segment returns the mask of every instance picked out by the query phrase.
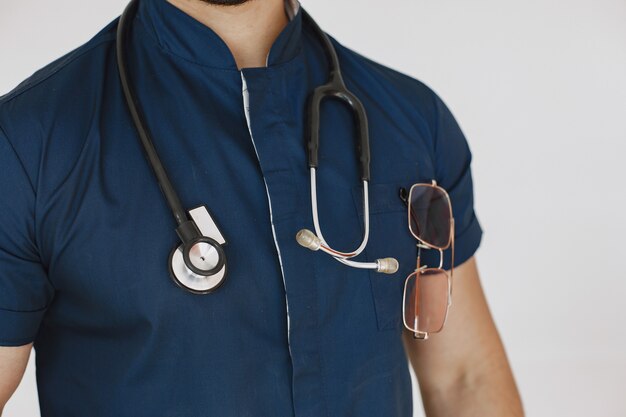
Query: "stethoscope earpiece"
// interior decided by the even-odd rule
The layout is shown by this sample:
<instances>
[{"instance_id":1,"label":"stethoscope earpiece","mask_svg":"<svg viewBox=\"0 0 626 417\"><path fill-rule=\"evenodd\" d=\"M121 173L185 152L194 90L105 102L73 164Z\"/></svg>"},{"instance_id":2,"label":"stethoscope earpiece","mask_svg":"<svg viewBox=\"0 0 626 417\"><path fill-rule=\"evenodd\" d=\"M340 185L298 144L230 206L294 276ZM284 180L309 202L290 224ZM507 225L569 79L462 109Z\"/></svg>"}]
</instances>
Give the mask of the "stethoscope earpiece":
<instances>
[{"instance_id":1,"label":"stethoscope earpiece","mask_svg":"<svg viewBox=\"0 0 626 417\"><path fill-rule=\"evenodd\" d=\"M377 265L378 263L377 272L388 274L393 274L398 271L399 267L399 263L397 259L390 257L385 258L377 259Z\"/></svg>"},{"instance_id":2,"label":"stethoscope earpiece","mask_svg":"<svg viewBox=\"0 0 626 417\"><path fill-rule=\"evenodd\" d=\"M321 248L321 242L319 238L311 231L307 229L302 229L296 233L296 238L297 242L302 246L311 250L316 251Z\"/></svg>"}]
</instances>

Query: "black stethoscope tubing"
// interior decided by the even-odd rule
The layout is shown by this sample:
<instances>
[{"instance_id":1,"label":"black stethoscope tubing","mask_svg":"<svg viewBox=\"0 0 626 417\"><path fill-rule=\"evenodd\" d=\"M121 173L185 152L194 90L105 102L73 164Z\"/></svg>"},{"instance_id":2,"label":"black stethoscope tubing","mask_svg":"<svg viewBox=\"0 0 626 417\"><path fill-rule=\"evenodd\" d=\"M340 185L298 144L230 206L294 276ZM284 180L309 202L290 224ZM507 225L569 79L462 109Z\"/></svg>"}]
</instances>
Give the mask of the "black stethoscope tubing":
<instances>
[{"instance_id":1,"label":"black stethoscope tubing","mask_svg":"<svg viewBox=\"0 0 626 417\"><path fill-rule=\"evenodd\" d=\"M356 123L358 140L356 144L357 152L361 166L361 180L370 181L370 157L368 123L366 112L362 103L355 95L348 90L343 79L337 54L331 40L306 11L302 8L303 19L314 31L322 43L329 63L329 75L327 83L316 87L308 100L307 107L307 120L308 128L306 132L307 136L308 156L309 168L318 168L319 131L321 102L326 98L334 98L344 101L352 110Z\"/></svg>"},{"instance_id":2,"label":"black stethoscope tubing","mask_svg":"<svg viewBox=\"0 0 626 417\"><path fill-rule=\"evenodd\" d=\"M172 184L153 144L149 130L143 118L135 92L128 73L128 69L126 61L126 45L131 27L130 22L134 17L139 1L133 0L128 5L121 17L118 26L116 44L116 52L120 78L124 95L126 99L131 116L137 130L146 155L157 179L163 193L172 211L178 225L182 225L189 220L185 211L182 206L180 199Z\"/></svg>"}]
</instances>

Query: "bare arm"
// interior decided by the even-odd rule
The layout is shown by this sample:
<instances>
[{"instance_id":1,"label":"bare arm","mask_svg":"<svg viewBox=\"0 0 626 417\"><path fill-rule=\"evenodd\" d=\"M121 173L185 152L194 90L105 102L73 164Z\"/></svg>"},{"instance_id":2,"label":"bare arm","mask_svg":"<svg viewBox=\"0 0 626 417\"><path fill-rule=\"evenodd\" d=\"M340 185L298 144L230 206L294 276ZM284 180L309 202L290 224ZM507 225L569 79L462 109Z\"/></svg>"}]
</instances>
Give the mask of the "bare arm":
<instances>
[{"instance_id":1,"label":"bare arm","mask_svg":"<svg viewBox=\"0 0 626 417\"><path fill-rule=\"evenodd\" d=\"M406 350L418 379L426 413L430 417L467 417L471 416L492 417L522 417L524 413L519 395L505 352L485 299L479 277L475 256L454 269L453 300L445 327L440 333L430 335L427 341L414 340L412 334L405 330L404 339Z\"/></svg>"},{"instance_id":2,"label":"bare arm","mask_svg":"<svg viewBox=\"0 0 626 417\"><path fill-rule=\"evenodd\" d=\"M17 388L24 374L28 361L33 343L28 343L30 344L13 347L0 346L0 416L4 407Z\"/></svg>"}]
</instances>

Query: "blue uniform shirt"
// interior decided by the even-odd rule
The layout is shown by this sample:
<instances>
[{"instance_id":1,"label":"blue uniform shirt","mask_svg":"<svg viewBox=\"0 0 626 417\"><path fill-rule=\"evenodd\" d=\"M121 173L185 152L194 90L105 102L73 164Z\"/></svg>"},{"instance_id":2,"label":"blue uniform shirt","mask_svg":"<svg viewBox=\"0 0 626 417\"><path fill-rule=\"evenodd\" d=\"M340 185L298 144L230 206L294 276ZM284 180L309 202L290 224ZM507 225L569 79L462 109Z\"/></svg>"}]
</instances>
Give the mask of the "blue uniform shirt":
<instances>
[{"instance_id":1,"label":"blue uniform shirt","mask_svg":"<svg viewBox=\"0 0 626 417\"><path fill-rule=\"evenodd\" d=\"M0 345L12 346L34 341L41 416L329 416L410 416L412 411L410 377L402 342L401 302L404 279L415 267L416 245L407 228L406 208L398 196L398 188L434 179L450 193L456 225L456 266L471 257L480 244L482 231L474 211L470 148L454 118L439 96L421 82L357 54L334 40L348 88L362 100L370 121L371 173L370 195L371 227L369 244L358 260L395 256L401 267L392 276L346 266L328 256L299 246L294 237L300 228L312 228L310 189L304 137L304 111L307 95L327 78L327 63L322 46L297 11L271 47L266 67L239 70L226 44L210 29L163 0L143 0L132 24L128 66L156 146L186 209L206 204L227 239L228 278L213 295L194 295L177 287L168 274L168 254L178 243L175 221L145 158L122 95L115 57L116 19L85 44L42 69L0 99ZM341 102L325 101L322 110L318 181L320 220L326 240L337 249L352 250L362 239L362 204L352 114ZM249 96L249 129L241 91L246 84ZM438 251L424 251L425 263L438 263ZM444 268L450 268L449 250L445 251Z\"/></svg>"}]
</instances>

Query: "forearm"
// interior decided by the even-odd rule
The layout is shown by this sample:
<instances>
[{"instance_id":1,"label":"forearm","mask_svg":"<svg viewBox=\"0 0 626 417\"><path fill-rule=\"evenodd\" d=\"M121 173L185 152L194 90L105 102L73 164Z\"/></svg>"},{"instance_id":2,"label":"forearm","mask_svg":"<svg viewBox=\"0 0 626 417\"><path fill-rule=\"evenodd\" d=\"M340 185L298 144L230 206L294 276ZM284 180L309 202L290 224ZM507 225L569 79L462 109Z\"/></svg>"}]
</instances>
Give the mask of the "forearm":
<instances>
[{"instance_id":1,"label":"forearm","mask_svg":"<svg viewBox=\"0 0 626 417\"><path fill-rule=\"evenodd\" d=\"M443 332L432 334L427 341L415 341L409 331L404 332L405 348L418 379L427 417L523 417L522 405L505 350L488 308L481 286L475 259L472 258L455 269L455 285L454 300Z\"/></svg>"},{"instance_id":2,"label":"forearm","mask_svg":"<svg viewBox=\"0 0 626 417\"><path fill-rule=\"evenodd\" d=\"M3 409L17 388L22 378L27 365L32 347L32 343L20 346L0 346L0 417L2 414Z\"/></svg>"},{"instance_id":3,"label":"forearm","mask_svg":"<svg viewBox=\"0 0 626 417\"><path fill-rule=\"evenodd\" d=\"M458 376L447 383L437 384L420 385L421 393L427 417L523 417L524 413L518 391L506 361L502 363L494 363L481 369L462 371Z\"/></svg>"}]
</instances>

